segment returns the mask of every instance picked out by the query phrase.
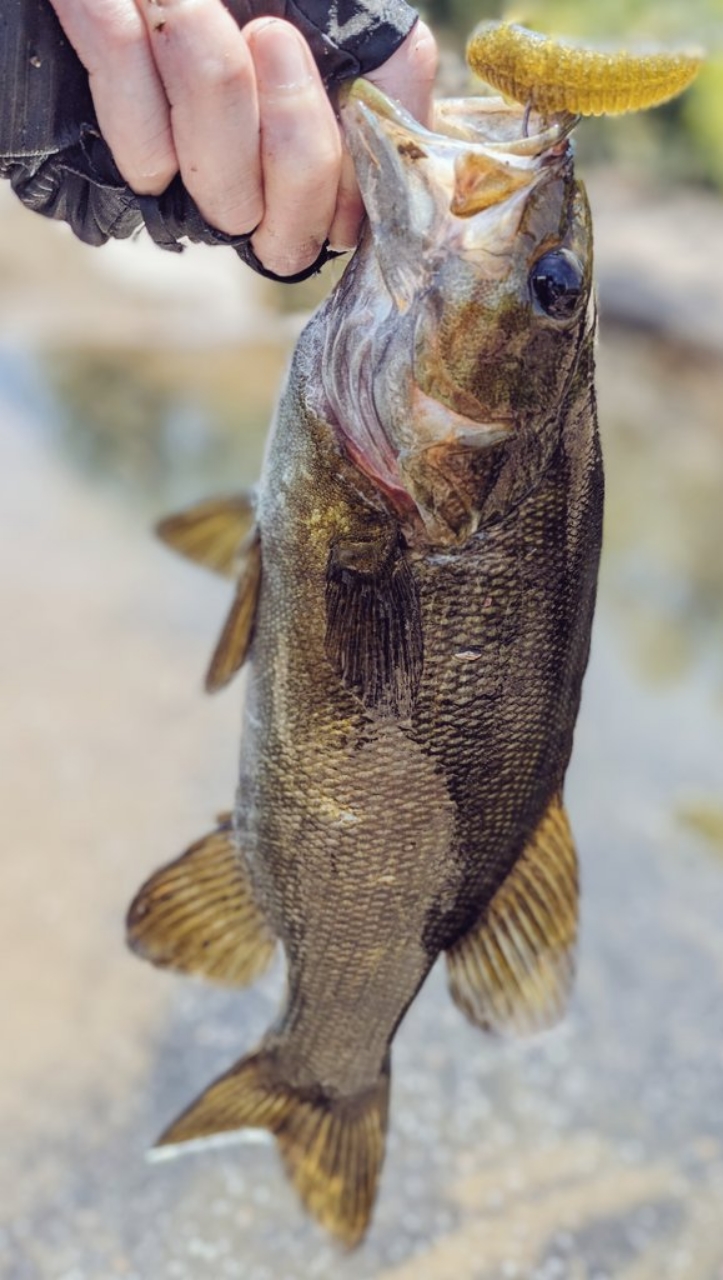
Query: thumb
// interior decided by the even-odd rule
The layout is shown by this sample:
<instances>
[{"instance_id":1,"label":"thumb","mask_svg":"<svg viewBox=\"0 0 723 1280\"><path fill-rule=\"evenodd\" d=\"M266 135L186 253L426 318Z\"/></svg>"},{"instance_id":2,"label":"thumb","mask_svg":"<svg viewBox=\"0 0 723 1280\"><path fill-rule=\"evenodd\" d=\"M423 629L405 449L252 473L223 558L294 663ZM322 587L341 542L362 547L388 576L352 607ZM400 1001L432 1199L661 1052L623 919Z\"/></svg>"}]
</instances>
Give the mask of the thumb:
<instances>
[{"instance_id":1,"label":"thumb","mask_svg":"<svg viewBox=\"0 0 723 1280\"><path fill-rule=\"evenodd\" d=\"M408 36L389 59L366 77L390 97L398 101L423 124L430 124L433 91L438 59L436 42L429 28L421 21L417 21ZM346 147L343 154L335 214L328 235L329 243L343 252L356 243L364 214L364 210L355 177L353 163Z\"/></svg>"},{"instance_id":2,"label":"thumb","mask_svg":"<svg viewBox=\"0 0 723 1280\"><path fill-rule=\"evenodd\" d=\"M438 61L438 52L435 39L429 27L419 19L405 40L384 64L365 77L392 98L398 101L423 124L429 124L430 120L433 90Z\"/></svg>"}]
</instances>

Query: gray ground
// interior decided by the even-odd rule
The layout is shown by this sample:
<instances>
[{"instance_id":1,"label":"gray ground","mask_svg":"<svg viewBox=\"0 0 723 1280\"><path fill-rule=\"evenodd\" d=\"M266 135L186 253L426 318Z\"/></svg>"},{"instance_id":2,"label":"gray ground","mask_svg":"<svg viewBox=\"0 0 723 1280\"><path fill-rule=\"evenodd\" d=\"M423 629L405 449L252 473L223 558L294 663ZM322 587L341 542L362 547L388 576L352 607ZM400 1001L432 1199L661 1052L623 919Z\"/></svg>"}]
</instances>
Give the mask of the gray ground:
<instances>
[{"instance_id":1,"label":"gray ground","mask_svg":"<svg viewBox=\"0 0 723 1280\"><path fill-rule=\"evenodd\" d=\"M570 1017L559 1029L531 1043L508 1045L486 1039L463 1023L436 970L400 1031L395 1051L391 1135L377 1214L367 1243L353 1256L340 1255L301 1214L270 1146L250 1143L150 1166L143 1151L183 1104L253 1043L274 1015L282 976L277 972L248 994L226 994L145 968L122 949L122 917L127 901L149 871L204 831L233 793L240 691L205 701L199 679L226 605L227 588L169 556L146 536L149 512L254 478L266 408L282 362L280 334L296 322L272 317L270 295L211 252L182 265L138 248L93 255L3 202L0 259L0 650L2 870L0 961L4 986L0 1088L0 1274L4 1280L324 1280L723 1280L723 426L723 291L710 285L723 260L721 207L696 200L694 214L624 191L630 238L608 182L600 186L598 242L603 308L611 317L601 351L602 409L610 481L602 599L567 795L583 864L583 928L579 983ZM686 319L696 289L703 290L699 327ZM612 323L640 324L644 289L656 298L644 311L645 334ZM667 281L661 268L682 244Z\"/></svg>"}]
</instances>

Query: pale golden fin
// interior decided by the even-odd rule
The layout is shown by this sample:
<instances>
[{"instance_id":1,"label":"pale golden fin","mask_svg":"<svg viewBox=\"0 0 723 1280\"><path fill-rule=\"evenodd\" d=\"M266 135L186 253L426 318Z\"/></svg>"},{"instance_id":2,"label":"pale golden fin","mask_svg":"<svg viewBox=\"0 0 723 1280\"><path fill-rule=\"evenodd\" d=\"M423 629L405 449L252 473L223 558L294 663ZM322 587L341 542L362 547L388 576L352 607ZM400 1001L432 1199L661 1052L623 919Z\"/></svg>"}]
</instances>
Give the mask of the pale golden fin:
<instances>
[{"instance_id":1,"label":"pale golden fin","mask_svg":"<svg viewBox=\"0 0 723 1280\"><path fill-rule=\"evenodd\" d=\"M239 575L234 599L212 657L205 680L205 686L208 692L214 692L226 686L242 666L248 653L253 633L261 579L261 550L258 532L254 530L254 535L249 538L237 567Z\"/></svg>"},{"instance_id":2,"label":"pale golden fin","mask_svg":"<svg viewBox=\"0 0 723 1280\"><path fill-rule=\"evenodd\" d=\"M350 1247L360 1243L371 1217L385 1149L389 1088L389 1069L384 1069L376 1084L362 1094L349 1097L326 1097L321 1087L299 1090L286 1081L276 1051L263 1049L244 1059L213 1084L163 1133L156 1146L172 1145L243 1128L264 1128L275 1134L286 1170L307 1211L323 1226Z\"/></svg>"},{"instance_id":3,"label":"pale golden fin","mask_svg":"<svg viewBox=\"0 0 723 1280\"><path fill-rule=\"evenodd\" d=\"M254 897L247 870L234 841L230 819L224 815L224 820L216 830L194 844L179 858L156 872L141 889L132 903L127 916L127 940L132 950L155 965L205 977L231 986L245 986L256 978L269 964L275 948L275 939Z\"/></svg>"},{"instance_id":4,"label":"pale golden fin","mask_svg":"<svg viewBox=\"0 0 723 1280\"><path fill-rule=\"evenodd\" d=\"M243 493L233 496L212 498L198 503L183 512L169 516L157 524L156 533L163 542L183 556L223 576L233 577L237 575L239 557L243 550L244 541L251 532L255 518L251 496Z\"/></svg>"},{"instance_id":5,"label":"pale golden fin","mask_svg":"<svg viewBox=\"0 0 723 1280\"><path fill-rule=\"evenodd\" d=\"M453 999L471 1021L486 1030L502 1034L525 1034L545 1029L555 1023L564 1013L573 981L578 915L578 877L577 860L568 821L559 797L552 800L540 824L516 864L495 895L481 924L471 930L447 953L450 988Z\"/></svg>"}]
</instances>

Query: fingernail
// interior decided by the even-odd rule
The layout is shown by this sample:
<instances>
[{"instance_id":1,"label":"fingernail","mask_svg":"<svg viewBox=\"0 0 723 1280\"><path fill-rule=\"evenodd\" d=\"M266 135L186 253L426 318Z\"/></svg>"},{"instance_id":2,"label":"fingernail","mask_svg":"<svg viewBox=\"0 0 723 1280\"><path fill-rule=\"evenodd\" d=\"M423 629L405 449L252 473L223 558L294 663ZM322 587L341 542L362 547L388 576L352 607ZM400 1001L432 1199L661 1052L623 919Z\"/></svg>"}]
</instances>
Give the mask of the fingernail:
<instances>
[{"instance_id":1,"label":"fingernail","mask_svg":"<svg viewBox=\"0 0 723 1280\"><path fill-rule=\"evenodd\" d=\"M265 82L264 87L277 91L295 91L314 80L307 51L302 39L286 24L272 20L263 27L257 27L251 38L257 75Z\"/></svg>"}]
</instances>

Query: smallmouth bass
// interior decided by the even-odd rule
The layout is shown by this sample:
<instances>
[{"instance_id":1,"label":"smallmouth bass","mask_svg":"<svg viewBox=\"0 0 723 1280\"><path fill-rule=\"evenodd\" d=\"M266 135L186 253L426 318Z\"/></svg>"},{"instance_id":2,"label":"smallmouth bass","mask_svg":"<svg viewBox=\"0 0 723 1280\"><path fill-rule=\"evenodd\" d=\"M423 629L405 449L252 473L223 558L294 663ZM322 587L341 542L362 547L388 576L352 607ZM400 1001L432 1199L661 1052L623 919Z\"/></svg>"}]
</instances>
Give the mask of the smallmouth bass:
<instances>
[{"instance_id":1,"label":"smallmouth bass","mask_svg":"<svg viewBox=\"0 0 723 1280\"><path fill-rule=\"evenodd\" d=\"M473 1024L498 1033L536 1031L560 1017L572 983L577 925L577 860L561 796L589 649L601 536L603 485L593 382L592 234L587 200L575 177L568 137L574 117L545 118L495 99L440 103L431 132L360 80L348 92L341 111L368 215L366 235L340 282L299 339L274 421L257 498L211 501L163 523L160 534L180 551L237 580L235 598L209 670L208 687L221 688L245 661L248 669L238 793L233 815L144 885L128 911L129 944L153 963L243 986L264 970L280 941L288 967L287 1004L259 1047L209 1087L162 1135L160 1145L250 1126L270 1129L306 1209L345 1243L357 1244L368 1226L383 1162L393 1035L436 960L445 953L452 997Z\"/></svg>"}]
</instances>

